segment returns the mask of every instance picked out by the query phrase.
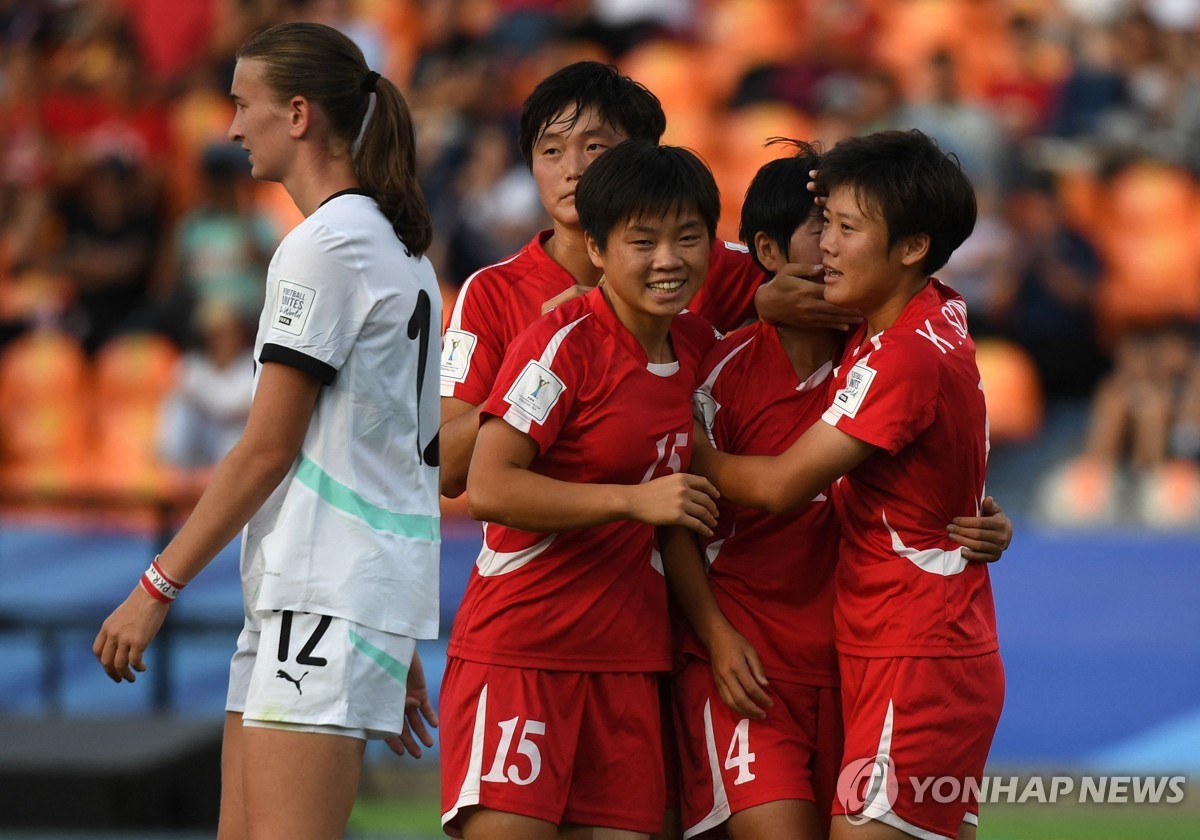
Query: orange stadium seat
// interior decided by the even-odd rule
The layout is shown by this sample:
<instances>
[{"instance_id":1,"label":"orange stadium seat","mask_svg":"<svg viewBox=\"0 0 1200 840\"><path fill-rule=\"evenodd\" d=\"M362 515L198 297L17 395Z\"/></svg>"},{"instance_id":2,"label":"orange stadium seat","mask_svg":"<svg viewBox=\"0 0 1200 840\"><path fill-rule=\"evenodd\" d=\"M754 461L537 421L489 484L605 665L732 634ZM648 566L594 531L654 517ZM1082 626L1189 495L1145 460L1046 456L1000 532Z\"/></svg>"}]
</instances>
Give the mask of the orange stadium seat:
<instances>
[{"instance_id":1,"label":"orange stadium seat","mask_svg":"<svg viewBox=\"0 0 1200 840\"><path fill-rule=\"evenodd\" d=\"M81 486L85 474L84 463L88 422L86 394L88 362L78 342L66 334L48 331L34 331L18 338L0 351L0 487L5 495L45 496L71 492Z\"/></svg>"},{"instance_id":2,"label":"orange stadium seat","mask_svg":"<svg viewBox=\"0 0 1200 840\"><path fill-rule=\"evenodd\" d=\"M706 77L716 97L723 101L728 100L747 71L757 66L792 62L801 54L804 40L800 27L795 25L796 7L794 0L726 0L713 8L710 14L701 19L700 39L705 45L704 63L707 70Z\"/></svg>"},{"instance_id":3,"label":"orange stadium seat","mask_svg":"<svg viewBox=\"0 0 1200 840\"><path fill-rule=\"evenodd\" d=\"M1017 344L1003 339L987 338L976 341L976 356L986 400L992 442L1021 441L1030 439L1040 431L1044 417L1044 398L1038 372L1029 354Z\"/></svg>"},{"instance_id":4,"label":"orange stadium seat","mask_svg":"<svg viewBox=\"0 0 1200 840\"><path fill-rule=\"evenodd\" d=\"M168 494L173 490L175 478L157 459L156 446L160 407L175 381L179 358L179 351L164 337L154 334L131 334L114 338L102 346L96 354L93 395L94 429L93 484L98 490L135 498Z\"/></svg>"},{"instance_id":5,"label":"orange stadium seat","mask_svg":"<svg viewBox=\"0 0 1200 840\"><path fill-rule=\"evenodd\" d=\"M1105 273L1098 294L1097 306L1101 322L1110 334L1135 326L1153 326L1173 318L1200 319L1200 206L1195 181L1186 171L1163 164L1147 161L1131 165L1116 175L1102 192L1102 211L1097 215L1096 242L1104 261Z\"/></svg>"},{"instance_id":6,"label":"orange stadium seat","mask_svg":"<svg viewBox=\"0 0 1200 840\"><path fill-rule=\"evenodd\" d=\"M662 142L691 148L707 161L714 155L716 147L714 116L717 104L711 79L712 66L704 60L704 54L693 46L674 41L654 40L636 46L622 57L619 64L622 73L645 85L659 98L667 118L667 127Z\"/></svg>"},{"instance_id":7,"label":"orange stadium seat","mask_svg":"<svg viewBox=\"0 0 1200 840\"><path fill-rule=\"evenodd\" d=\"M722 197L722 208L719 233L723 238L736 241L742 202L747 188L760 167L769 161L794 154L793 147L785 145L765 145L771 137L784 137L802 140L808 140L813 130L813 123L806 114L795 108L781 103L763 103L737 109L729 114L723 122L720 134L720 152L709 160Z\"/></svg>"}]
</instances>

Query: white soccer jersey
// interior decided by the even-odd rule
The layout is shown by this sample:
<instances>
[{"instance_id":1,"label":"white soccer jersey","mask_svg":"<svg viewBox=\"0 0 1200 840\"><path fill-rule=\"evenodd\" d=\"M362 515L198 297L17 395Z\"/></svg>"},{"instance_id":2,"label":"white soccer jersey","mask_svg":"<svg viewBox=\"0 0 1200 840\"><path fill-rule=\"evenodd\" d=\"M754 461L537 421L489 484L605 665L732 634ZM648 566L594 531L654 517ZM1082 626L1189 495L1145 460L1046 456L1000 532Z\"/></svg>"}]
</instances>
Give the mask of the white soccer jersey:
<instances>
[{"instance_id":1,"label":"white soccer jersey","mask_svg":"<svg viewBox=\"0 0 1200 840\"><path fill-rule=\"evenodd\" d=\"M410 256L372 199L354 190L331 197L285 238L271 261L255 350L257 360L285 363L316 375L324 383L297 462L244 530L242 572L248 618L257 610L289 609L344 618L385 631L420 638L436 638L438 623L439 504L436 436L439 424L438 351L441 298L430 261Z\"/></svg>"}]
</instances>

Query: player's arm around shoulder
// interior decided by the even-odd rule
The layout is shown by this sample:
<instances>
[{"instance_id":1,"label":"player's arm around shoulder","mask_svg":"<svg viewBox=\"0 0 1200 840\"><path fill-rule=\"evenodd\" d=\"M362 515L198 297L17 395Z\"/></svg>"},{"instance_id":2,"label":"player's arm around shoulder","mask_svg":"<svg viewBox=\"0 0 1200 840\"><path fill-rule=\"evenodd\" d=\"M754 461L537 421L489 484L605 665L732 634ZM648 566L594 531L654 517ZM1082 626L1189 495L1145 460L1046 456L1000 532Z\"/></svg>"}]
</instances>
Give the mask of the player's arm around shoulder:
<instances>
[{"instance_id":1,"label":"player's arm around shoulder","mask_svg":"<svg viewBox=\"0 0 1200 840\"><path fill-rule=\"evenodd\" d=\"M789 513L809 503L828 486L873 454L877 448L823 421L817 421L788 450L777 456L748 456L723 453L711 446L702 434L697 436L691 469L710 479L725 499L733 503L756 508L775 514Z\"/></svg>"}]
</instances>

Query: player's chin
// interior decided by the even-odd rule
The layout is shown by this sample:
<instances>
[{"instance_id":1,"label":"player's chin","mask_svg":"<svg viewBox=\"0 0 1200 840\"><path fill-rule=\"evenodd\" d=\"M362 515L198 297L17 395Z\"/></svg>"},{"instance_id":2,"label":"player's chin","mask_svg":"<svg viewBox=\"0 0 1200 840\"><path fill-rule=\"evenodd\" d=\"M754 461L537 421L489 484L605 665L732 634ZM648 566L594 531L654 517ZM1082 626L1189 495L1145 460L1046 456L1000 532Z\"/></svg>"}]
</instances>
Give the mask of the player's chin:
<instances>
[{"instance_id":1,"label":"player's chin","mask_svg":"<svg viewBox=\"0 0 1200 840\"><path fill-rule=\"evenodd\" d=\"M647 301L643 309L649 314L660 317L673 317L679 314L685 310L690 302L692 296L687 296L689 297L666 301L652 299Z\"/></svg>"},{"instance_id":2,"label":"player's chin","mask_svg":"<svg viewBox=\"0 0 1200 840\"><path fill-rule=\"evenodd\" d=\"M553 220L563 227L572 228L578 228L580 225L578 213L573 200L569 202L561 202L554 207Z\"/></svg>"}]
</instances>

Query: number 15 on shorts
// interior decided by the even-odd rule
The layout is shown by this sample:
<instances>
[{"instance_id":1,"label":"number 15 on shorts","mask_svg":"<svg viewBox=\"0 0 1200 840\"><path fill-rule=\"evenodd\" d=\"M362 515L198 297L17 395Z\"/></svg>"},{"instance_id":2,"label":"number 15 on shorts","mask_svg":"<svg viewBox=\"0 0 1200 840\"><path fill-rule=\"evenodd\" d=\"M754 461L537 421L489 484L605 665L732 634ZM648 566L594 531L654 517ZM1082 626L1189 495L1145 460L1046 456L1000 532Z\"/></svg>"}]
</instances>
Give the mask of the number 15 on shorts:
<instances>
[{"instance_id":1,"label":"number 15 on shorts","mask_svg":"<svg viewBox=\"0 0 1200 840\"><path fill-rule=\"evenodd\" d=\"M496 783L511 783L523 786L531 784L540 774L542 766L542 757L537 741L547 731L545 722L514 717L497 723L500 731L500 737L489 771L481 777L481 781ZM492 740L485 734L485 743Z\"/></svg>"}]
</instances>

